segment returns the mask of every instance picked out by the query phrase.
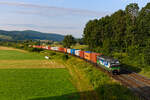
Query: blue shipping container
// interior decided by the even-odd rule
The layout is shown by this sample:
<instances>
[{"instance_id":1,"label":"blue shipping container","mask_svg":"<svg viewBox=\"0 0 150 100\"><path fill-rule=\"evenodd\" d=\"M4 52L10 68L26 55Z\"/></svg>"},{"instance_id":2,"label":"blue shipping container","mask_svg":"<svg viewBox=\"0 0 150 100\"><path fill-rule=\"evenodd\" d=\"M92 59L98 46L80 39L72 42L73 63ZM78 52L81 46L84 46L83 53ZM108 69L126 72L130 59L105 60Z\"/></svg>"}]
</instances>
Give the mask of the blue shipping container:
<instances>
[{"instance_id":1,"label":"blue shipping container","mask_svg":"<svg viewBox=\"0 0 150 100\"><path fill-rule=\"evenodd\" d=\"M75 55L75 50L77 49L71 49L71 54Z\"/></svg>"},{"instance_id":2,"label":"blue shipping container","mask_svg":"<svg viewBox=\"0 0 150 100\"><path fill-rule=\"evenodd\" d=\"M93 53L90 51L85 51L85 53Z\"/></svg>"}]
</instances>

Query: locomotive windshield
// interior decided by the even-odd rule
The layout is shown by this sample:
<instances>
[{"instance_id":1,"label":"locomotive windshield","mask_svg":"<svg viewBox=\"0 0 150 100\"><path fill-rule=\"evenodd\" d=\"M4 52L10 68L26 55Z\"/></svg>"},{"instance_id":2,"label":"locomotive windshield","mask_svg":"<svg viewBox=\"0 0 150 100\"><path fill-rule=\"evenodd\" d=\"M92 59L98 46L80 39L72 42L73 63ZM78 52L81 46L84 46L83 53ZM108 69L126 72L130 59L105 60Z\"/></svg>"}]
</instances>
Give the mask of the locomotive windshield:
<instances>
[{"instance_id":1,"label":"locomotive windshield","mask_svg":"<svg viewBox=\"0 0 150 100\"><path fill-rule=\"evenodd\" d=\"M117 60L113 61L112 60L111 64L119 64L121 63Z\"/></svg>"}]
</instances>

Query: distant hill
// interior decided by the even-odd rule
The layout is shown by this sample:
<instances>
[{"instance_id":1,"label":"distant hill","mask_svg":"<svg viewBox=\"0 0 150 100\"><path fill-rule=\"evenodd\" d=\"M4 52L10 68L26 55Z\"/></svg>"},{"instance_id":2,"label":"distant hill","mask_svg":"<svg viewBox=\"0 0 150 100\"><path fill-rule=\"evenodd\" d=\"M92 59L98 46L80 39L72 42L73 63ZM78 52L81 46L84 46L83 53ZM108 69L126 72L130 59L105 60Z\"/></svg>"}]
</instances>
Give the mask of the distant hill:
<instances>
[{"instance_id":1,"label":"distant hill","mask_svg":"<svg viewBox=\"0 0 150 100\"><path fill-rule=\"evenodd\" d=\"M53 33L44 33L36 31L29 30L21 31L6 31L0 30L0 40L50 40L57 41L61 41L65 38L63 37L65 36L57 34Z\"/></svg>"}]
</instances>

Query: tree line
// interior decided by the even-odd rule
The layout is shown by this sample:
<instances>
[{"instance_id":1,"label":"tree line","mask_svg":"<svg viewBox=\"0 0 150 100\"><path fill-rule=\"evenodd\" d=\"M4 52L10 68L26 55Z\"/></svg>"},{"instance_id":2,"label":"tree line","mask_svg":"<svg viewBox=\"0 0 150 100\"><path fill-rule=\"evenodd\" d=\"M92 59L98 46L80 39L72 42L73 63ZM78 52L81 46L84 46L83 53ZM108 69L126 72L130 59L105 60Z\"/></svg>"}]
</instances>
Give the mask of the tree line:
<instances>
[{"instance_id":1,"label":"tree line","mask_svg":"<svg viewBox=\"0 0 150 100\"><path fill-rule=\"evenodd\" d=\"M112 14L113 15L103 17L99 19L90 20L86 25L84 29L83 37L84 43L85 43L89 46L89 50L97 52L100 52L104 54L112 56L115 52L122 53L126 53L128 57L134 58L132 57L139 59L141 62L142 63L150 64L150 3L149 3L144 7L140 10L138 4L134 3L130 3L132 4L127 5L125 9L126 10L119 10Z\"/></svg>"}]
</instances>

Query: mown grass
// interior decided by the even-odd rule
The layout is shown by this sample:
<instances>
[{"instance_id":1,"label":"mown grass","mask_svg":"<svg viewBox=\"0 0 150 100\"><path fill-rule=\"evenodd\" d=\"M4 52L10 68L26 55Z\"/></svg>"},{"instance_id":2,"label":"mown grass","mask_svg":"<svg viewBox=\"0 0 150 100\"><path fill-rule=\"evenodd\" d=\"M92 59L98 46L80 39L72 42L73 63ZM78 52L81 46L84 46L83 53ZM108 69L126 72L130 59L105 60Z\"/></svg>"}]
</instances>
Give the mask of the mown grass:
<instances>
[{"instance_id":1,"label":"mown grass","mask_svg":"<svg viewBox=\"0 0 150 100\"><path fill-rule=\"evenodd\" d=\"M133 95L130 90L125 87L121 85L117 82L112 79L107 75L103 72L102 72L94 67L90 64L86 62L81 59L77 59L79 58L69 56L69 59L67 60L63 60L64 54L59 53L55 53L52 51L45 51L50 53L48 54L52 57L51 58L60 63L64 63L65 67L66 66L70 73L73 78L72 81L76 86L78 90L79 91L80 91L81 100L138 100L138 98ZM85 91L89 91L87 92L85 92ZM84 92L83 94L83 90Z\"/></svg>"},{"instance_id":2,"label":"mown grass","mask_svg":"<svg viewBox=\"0 0 150 100\"><path fill-rule=\"evenodd\" d=\"M9 68L13 69L14 68L65 68L65 66L61 64L56 63L55 61L49 60L0 60L0 69L4 69Z\"/></svg>"},{"instance_id":3,"label":"mown grass","mask_svg":"<svg viewBox=\"0 0 150 100\"><path fill-rule=\"evenodd\" d=\"M45 59L44 56L37 53L22 52L21 52L14 50L0 50L0 60L44 60Z\"/></svg>"},{"instance_id":4,"label":"mown grass","mask_svg":"<svg viewBox=\"0 0 150 100\"><path fill-rule=\"evenodd\" d=\"M58 100L68 100L69 98L72 100L78 100L78 96L79 97L77 93L72 95L62 96L64 95L74 93L76 92L76 90L72 85L72 83L68 80L71 78L67 70L65 69L1 69L0 72L0 100L39 100L40 97L40 100L55 100L55 98ZM41 99L43 98L49 98L47 99Z\"/></svg>"}]
</instances>

